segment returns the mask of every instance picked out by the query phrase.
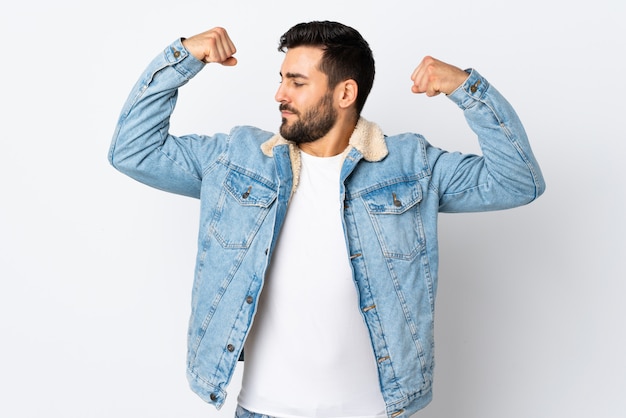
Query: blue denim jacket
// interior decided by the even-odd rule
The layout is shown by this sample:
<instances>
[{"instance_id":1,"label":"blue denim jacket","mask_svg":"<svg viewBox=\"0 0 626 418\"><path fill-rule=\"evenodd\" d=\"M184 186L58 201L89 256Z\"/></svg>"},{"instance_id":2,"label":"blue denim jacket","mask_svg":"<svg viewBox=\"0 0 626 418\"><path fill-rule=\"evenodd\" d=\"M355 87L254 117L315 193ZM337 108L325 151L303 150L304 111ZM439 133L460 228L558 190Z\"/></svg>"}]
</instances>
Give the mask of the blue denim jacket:
<instances>
[{"instance_id":1,"label":"blue denim jacket","mask_svg":"<svg viewBox=\"0 0 626 418\"><path fill-rule=\"evenodd\" d=\"M479 73L470 69L468 80L448 97L462 109L469 124L478 137L483 156L447 152L430 145L422 136L410 133L386 137L376 125L361 118L345 152L341 175L341 195L344 233L359 299L359 306L368 329L377 363L380 386L389 417L409 416L430 402L434 366L433 325L438 266L437 213L497 210L528 204L544 191L544 182L520 121L507 101ZM116 169L152 187L200 199L201 206L197 256L188 337L188 379L193 390L206 401L220 408L255 314L264 279L293 192L297 187L300 154L295 146L277 135L248 126L236 127L229 134L172 136L169 132L169 118L175 106L178 90L205 66L187 52L178 39L157 56L141 76L123 107L110 149L109 160Z\"/></svg>"}]
</instances>

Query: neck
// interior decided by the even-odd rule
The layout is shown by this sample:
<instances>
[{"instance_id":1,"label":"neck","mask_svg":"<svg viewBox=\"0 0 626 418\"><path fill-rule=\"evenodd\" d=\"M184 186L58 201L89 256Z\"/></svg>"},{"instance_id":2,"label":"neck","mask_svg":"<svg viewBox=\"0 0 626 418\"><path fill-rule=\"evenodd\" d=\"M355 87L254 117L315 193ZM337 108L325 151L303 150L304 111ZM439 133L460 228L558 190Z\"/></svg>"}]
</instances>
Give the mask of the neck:
<instances>
[{"instance_id":1,"label":"neck","mask_svg":"<svg viewBox=\"0 0 626 418\"><path fill-rule=\"evenodd\" d=\"M340 154L348 147L350 138L354 131L358 119L351 118L349 121L345 120L341 121L338 120L331 130L323 137L313 142L303 143L299 145L300 150L308 154L319 157L331 157Z\"/></svg>"}]
</instances>

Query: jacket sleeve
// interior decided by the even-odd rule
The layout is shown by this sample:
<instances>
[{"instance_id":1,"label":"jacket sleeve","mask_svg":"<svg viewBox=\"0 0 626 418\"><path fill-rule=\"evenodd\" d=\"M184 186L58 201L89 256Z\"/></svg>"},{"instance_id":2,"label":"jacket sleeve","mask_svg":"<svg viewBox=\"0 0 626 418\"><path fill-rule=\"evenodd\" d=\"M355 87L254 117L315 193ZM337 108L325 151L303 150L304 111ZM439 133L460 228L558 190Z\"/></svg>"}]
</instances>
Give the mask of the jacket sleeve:
<instances>
[{"instance_id":1,"label":"jacket sleeve","mask_svg":"<svg viewBox=\"0 0 626 418\"><path fill-rule=\"evenodd\" d=\"M226 146L228 136L221 134L210 137L198 135L174 136L169 133L171 115L176 104L178 89L201 71L205 64L189 54L182 44L182 40L177 40L169 46L153 60L137 81L123 107L113 137L108 156L110 163L119 171L145 184L163 190L196 198L200 196L202 176L218 158Z\"/></svg>"},{"instance_id":2,"label":"jacket sleeve","mask_svg":"<svg viewBox=\"0 0 626 418\"><path fill-rule=\"evenodd\" d=\"M469 70L470 74L465 83L447 97L453 101L461 108L470 127L478 137L483 156L467 154L443 152L431 147L429 151L433 169L433 177L440 196L440 212L471 212L506 209L527 204L541 195L545 189L545 183L540 169L531 149L525 130L515 111L502 95L475 70Z\"/></svg>"}]
</instances>

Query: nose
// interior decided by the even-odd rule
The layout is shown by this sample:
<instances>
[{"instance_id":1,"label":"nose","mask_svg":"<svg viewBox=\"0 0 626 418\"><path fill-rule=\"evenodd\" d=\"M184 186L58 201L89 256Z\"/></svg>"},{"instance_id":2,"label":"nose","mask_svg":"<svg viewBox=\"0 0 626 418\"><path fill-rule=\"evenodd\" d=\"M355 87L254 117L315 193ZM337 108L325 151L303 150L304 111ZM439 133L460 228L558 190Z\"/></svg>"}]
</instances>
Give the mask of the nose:
<instances>
[{"instance_id":1,"label":"nose","mask_svg":"<svg viewBox=\"0 0 626 418\"><path fill-rule=\"evenodd\" d=\"M280 103L287 102L287 98L285 90L285 86L282 82L279 86L275 95L275 100Z\"/></svg>"}]
</instances>

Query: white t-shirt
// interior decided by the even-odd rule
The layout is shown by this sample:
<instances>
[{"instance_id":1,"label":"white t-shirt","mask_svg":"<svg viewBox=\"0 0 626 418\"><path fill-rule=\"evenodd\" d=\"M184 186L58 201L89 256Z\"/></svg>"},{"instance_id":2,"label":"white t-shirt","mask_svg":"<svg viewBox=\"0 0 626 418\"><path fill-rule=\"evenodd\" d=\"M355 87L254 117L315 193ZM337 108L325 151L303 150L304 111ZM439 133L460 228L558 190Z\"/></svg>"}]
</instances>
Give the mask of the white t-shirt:
<instances>
[{"instance_id":1,"label":"white t-shirt","mask_svg":"<svg viewBox=\"0 0 626 418\"><path fill-rule=\"evenodd\" d=\"M372 418L385 417L385 404L380 391L376 363L367 330L359 309L357 292L353 280L343 232L339 194L341 157L319 158L302 152L302 166L298 188L292 198L260 299L257 314L245 346L245 356L243 382L238 401L245 409L270 416L295 418L328 417Z\"/></svg>"}]
</instances>

